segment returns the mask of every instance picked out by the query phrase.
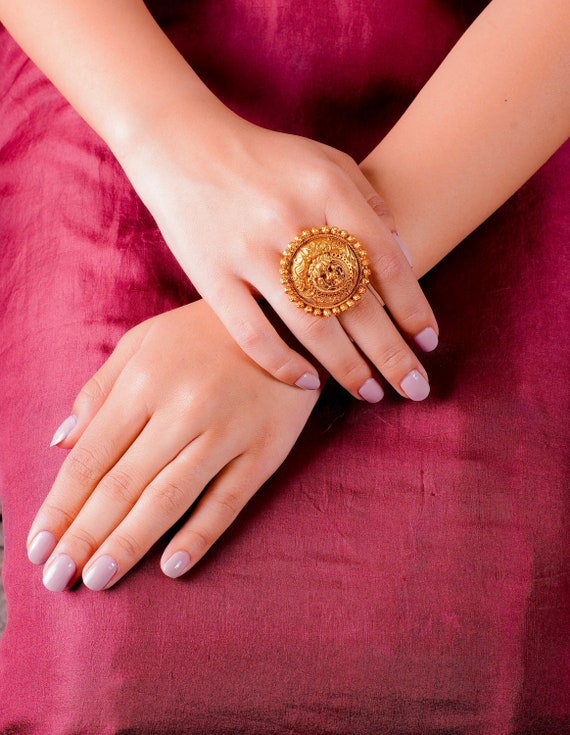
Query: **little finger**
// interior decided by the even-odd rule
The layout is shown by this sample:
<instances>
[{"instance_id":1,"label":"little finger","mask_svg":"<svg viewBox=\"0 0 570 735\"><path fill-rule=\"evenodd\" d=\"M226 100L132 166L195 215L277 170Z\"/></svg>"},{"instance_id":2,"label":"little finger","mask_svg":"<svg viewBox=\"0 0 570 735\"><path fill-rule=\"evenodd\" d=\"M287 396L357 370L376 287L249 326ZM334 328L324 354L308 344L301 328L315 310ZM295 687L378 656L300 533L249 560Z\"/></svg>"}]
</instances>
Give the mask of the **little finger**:
<instances>
[{"instance_id":1,"label":"little finger","mask_svg":"<svg viewBox=\"0 0 570 735\"><path fill-rule=\"evenodd\" d=\"M240 455L225 467L203 494L188 520L168 545L161 558L161 569L168 577L177 578L183 575L197 563L228 528L246 504L271 474L260 474L255 459L248 455Z\"/></svg>"},{"instance_id":2,"label":"little finger","mask_svg":"<svg viewBox=\"0 0 570 735\"><path fill-rule=\"evenodd\" d=\"M357 237L367 253L371 273L370 281L386 305L392 319L402 333L413 340L422 349L428 352L436 348L438 340L438 326L432 310L412 270L406 253L401 247L397 238L375 213L354 187L327 212L328 222L342 222L344 227Z\"/></svg>"}]
</instances>

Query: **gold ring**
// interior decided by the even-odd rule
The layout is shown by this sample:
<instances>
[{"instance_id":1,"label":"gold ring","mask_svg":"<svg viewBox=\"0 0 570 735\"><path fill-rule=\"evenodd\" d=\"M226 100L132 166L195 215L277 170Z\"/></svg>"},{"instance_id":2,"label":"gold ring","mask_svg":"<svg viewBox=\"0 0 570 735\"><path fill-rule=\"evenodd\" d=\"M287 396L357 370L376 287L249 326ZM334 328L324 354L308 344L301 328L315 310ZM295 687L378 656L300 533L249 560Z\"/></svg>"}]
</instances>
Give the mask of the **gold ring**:
<instances>
[{"instance_id":1,"label":"gold ring","mask_svg":"<svg viewBox=\"0 0 570 735\"><path fill-rule=\"evenodd\" d=\"M357 303L369 282L370 269L366 252L356 238L345 230L336 227L322 226L304 230L291 241L284 252L281 262L281 282L291 302L313 315L327 317L340 314Z\"/></svg>"}]
</instances>

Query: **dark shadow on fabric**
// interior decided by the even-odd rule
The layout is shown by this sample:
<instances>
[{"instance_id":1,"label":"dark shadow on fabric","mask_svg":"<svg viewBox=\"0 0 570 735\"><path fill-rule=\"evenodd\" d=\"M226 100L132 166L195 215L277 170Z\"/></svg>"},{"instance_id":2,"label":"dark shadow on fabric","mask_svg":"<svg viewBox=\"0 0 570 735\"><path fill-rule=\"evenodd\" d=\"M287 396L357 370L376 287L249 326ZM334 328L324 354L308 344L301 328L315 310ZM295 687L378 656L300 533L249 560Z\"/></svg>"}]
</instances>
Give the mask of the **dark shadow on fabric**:
<instances>
[{"instance_id":1,"label":"dark shadow on fabric","mask_svg":"<svg viewBox=\"0 0 570 735\"><path fill-rule=\"evenodd\" d=\"M448 10L450 14L460 18L463 21L468 24L472 23L476 18L485 8L490 2L490 0L438 0L439 4Z\"/></svg>"}]
</instances>

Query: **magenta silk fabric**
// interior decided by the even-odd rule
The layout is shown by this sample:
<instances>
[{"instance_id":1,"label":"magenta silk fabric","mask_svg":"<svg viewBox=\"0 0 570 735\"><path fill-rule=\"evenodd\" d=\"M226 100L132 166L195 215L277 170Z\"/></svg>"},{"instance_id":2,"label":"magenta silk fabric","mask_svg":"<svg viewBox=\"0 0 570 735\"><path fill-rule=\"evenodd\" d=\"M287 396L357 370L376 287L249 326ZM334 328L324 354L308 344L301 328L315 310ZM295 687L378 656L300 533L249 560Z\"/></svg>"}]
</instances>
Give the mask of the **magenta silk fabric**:
<instances>
[{"instance_id":1,"label":"magenta silk fabric","mask_svg":"<svg viewBox=\"0 0 570 735\"><path fill-rule=\"evenodd\" d=\"M270 735L559 735L570 732L568 462L568 146L559 151L524 188L423 281L441 328L441 347L425 359L432 386L431 398L419 405L389 394L380 405L362 405L330 386L289 458L200 565L179 582L165 578L158 566L164 540L116 588L101 594L80 587L59 595L44 590L40 570L26 561L25 534L65 454L47 446L55 428L69 413L75 395L127 329L146 318L197 297L111 154L4 32L0 37L0 286L1 484L6 538L5 577L9 620L0 648L0 733L15 735L173 735L183 733ZM268 127L310 135L362 158L390 128L474 16L478 4L422 0L344 1L201 0L155 4L160 22L209 85L237 112Z\"/></svg>"}]
</instances>

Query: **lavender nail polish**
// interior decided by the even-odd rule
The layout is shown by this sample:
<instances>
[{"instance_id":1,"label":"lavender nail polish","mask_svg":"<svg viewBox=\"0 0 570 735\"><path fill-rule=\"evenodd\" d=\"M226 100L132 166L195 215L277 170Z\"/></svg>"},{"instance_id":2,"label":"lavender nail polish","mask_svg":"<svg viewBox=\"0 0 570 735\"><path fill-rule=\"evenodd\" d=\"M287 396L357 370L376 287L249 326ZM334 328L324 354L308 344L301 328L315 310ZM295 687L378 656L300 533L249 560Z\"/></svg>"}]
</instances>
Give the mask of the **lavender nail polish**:
<instances>
[{"instance_id":1,"label":"lavender nail polish","mask_svg":"<svg viewBox=\"0 0 570 735\"><path fill-rule=\"evenodd\" d=\"M93 591L99 591L103 590L115 575L119 568L117 563L110 555L105 555L97 559L87 572L83 573L83 582L86 587Z\"/></svg>"},{"instance_id":2,"label":"lavender nail polish","mask_svg":"<svg viewBox=\"0 0 570 735\"><path fill-rule=\"evenodd\" d=\"M33 539L28 549L28 558L31 563L39 565L40 564L44 564L53 551L57 543L55 536L51 532L45 531L40 531Z\"/></svg>"},{"instance_id":3,"label":"lavender nail polish","mask_svg":"<svg viewBox=\"0 0 570 735\"><path fill-rule=\"evenodd\" d=\"M359 395L366 401L370 403L378 403L384 396L384 391L378 382L373 378L368 378L358 391Z\"/></svg>"},{"instance_id":4,"label":"lavender nail polish","mask_svg":"<svg viewBox=\"0 0 570 735\"><path fill-rule=\"evenodd\" d=\"M429 383L418 370L413 370L401 381L400 386L402 389L411 400L418 401L424 400L429 395L430 389Z\"/></svg>"},{"instance_id":5,"label":"lavender nail polish","mask_svg":"<svg viewBox=\"0 0 570 735\"><path fill-rule=\"evenodd\" d=\"M397 243L404 254L410 266L413 267L413 263L411 255L408 249L404 243L396 232L392 232L392 234Z\"/></svg>"},{"instance_id":6,"label":"lavender nail polish","mask_svg":"<svg viewBox=\"0 0 570 735\"><path fill-rule=\"evenodd\" d=\"M50 443L50 448L60 443L66 439L75 427L77 423L77 418L75 415L71 415L63 421L56 431Z\"/></svg>"},{"instance_id":7,"label":"lavender nail polish","mask_svg":"<svg viewBox=\"0 0 570 735\"><path fill-rule=\"evenodd\" d=\"M415 334L414 340L421 349L426 352L431 352L438 346L438 337L435 331L431 327L427 327L416 335Z\"/></svg>"},{"instance_id":8,"label":"lavender nail polish","mask_svg":"<svg viewBox=\"0 0 570 735\"><path fill-rule=\"evenodd\" d=\"M185 551L178 551L171 556L164 564L162 567L163 572L169 577L174 579L181 576L191 568L191 559L189 554Z\"/></svg>"},{"instance_id":9,"label":"lavender nail polish","mask_svg":"<svg viewBox=\"0 0 570 735\"><path fill-rule=\"evenodd\" d=\"M317 375L307 372L305 372L295 383L296 386L305 390L317 390L320 386L320 381Z\"/></svg>"},{"instance_id":10,"label":"lavender nail polish","mask_svg":"<svg viewBox=\"0 0 570 735\"><path fill-rule=\"evenodd\" d=\"M49 591L56 592L61 592L65 590L76 572L76 564L68 555L60 554L54 558L52 562L48 565L44 571L43 578L43 584Z\"/></svg>"}]
</instances>

